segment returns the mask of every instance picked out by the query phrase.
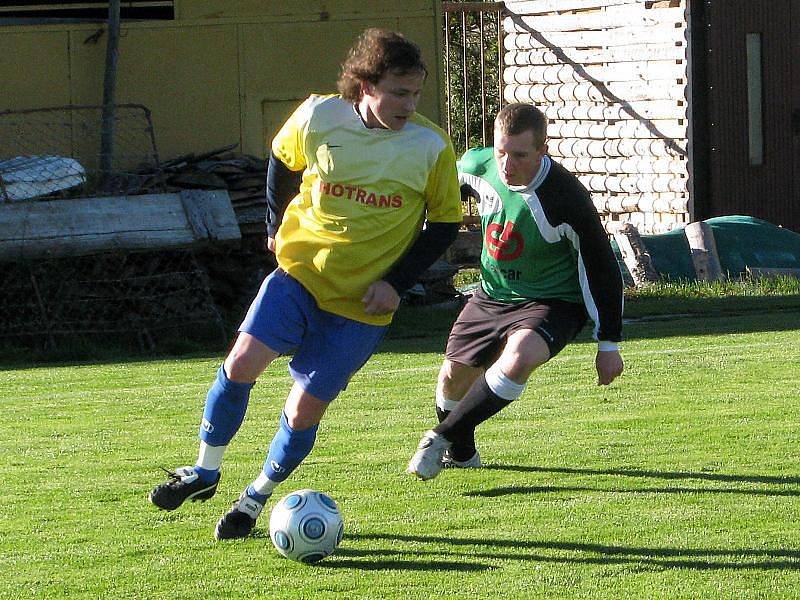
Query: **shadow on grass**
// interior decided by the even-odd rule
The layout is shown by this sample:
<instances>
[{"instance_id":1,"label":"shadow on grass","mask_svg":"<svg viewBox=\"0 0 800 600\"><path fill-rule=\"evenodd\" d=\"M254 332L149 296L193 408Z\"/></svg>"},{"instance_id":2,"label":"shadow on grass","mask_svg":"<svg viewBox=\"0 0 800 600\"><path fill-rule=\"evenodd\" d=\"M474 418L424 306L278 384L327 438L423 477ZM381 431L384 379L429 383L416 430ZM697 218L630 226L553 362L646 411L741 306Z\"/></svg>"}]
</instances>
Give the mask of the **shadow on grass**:
<instances>
[{"instance_id":1,"label":"shadow on grass","mask_svg":"<svg viewBox=\"0 0 800 600\"><path fill-rule=\"evenodd\" d=\"M363 550L344 548L339 548L333 557L327 559L318 566L334 568L347 568L372 571L393 570L473 572L485 571L493 568L488 565L469 561L465 555L465 560L440 560L423 561L411 559L389 559L390 556L414 556L424 554L417 552L405 552L393 550ZM351 538L354 536L345 536L345 539Z\"/></svg>"},{"instance_id":2,"label":"shadow on grass","mask_svg":"<svg viewBox=\"0 0 800 600\"><path fill-rule=\"evenodd\" d=\"M633 469L589 469L558 467L549 467L514 465L496 465L484 465L484 469L524 472L570 474L604 475L665 479L693 479L728 482L759 483L777 485L795 485L800 484L800 476L735 475L718 473L656 471Z\"/></svg>"},{"instance_id":3,"label":"shadow on grass","mask_svg":"<svg viewBox=\"0 0 800 600\"><path fill-rule=\"evenodd\" d=\"M655 569L680 568L703 570L743 569L748 570L800 570L800 550L790 549L714 549L649 548L586 543L538 541L534 540L458 538L438 536L371 534L350 534L345 539L361 541L386 541L391 548L363 552L367 556L413 555L427 560L421 564L437 569L440 564L453 564L452 559L439 563L435 557L445 556L449 559L461 555L467 562L476 559L528 561L561 564L631 564L649 566ZM347 566L354 568L369 568L373 563L349 560ZM421 543L443 548L420 551L417 545ZM403 551L398 545L405 542L414 544L414 550ZM343 549L336 554L357 555L363 551ZM339 566L334 561L325 566ZM571 552L572 556L563 556L563 552ZM549 555L550 550L558 554ZM466 564L457 560L458 565Z\"/></svg>"},{"instance_id":4,"label":"shadow on grass","mask_svg":"<svg viewBox=\"0 0 800 600\"><path fill-rule=\"evenodd\" d=\"M641 317L627 321L624 330L625 341L677 337L752 333L774 331L792 331L800 328L800 310L793 307L786 309L768 309L758 312L753 311L738 313L732 310L701 312L693 314L662 314L649 317ZM443 353L450 328L458 312L420 307L407 309L399 314L380 347L379 352L402 353ZM575 342L592 343L590 325L586 326Z\"/></svg>"},{"instance_id":5,"label":"shadow on grass","mask_svg":"<svg viewBox=\"0 0 800 600\"><path fill-rule=\"evenodd\" d=\"M747 333L796 330L800 328L800 298L792 297L746 299L736 298L681 300L670 305L671 313L663 312L664 306L655 301L650 305L640 306L637 311L626 311L626 317L632 315L636 318L628 320L624 330L625 340L664 338L680 336L719 335L733 333ZM22 368L126 363L130 364L179 359L206 358L221 360L235 337L234 327L228 332L230 340L223 344L192 343L182 337L153 351L137 351L117 344L113 336L107 336L95 346L83 347L77 342L55 351L34 350L10 345L0 340L0 371ZM401 307L378 351L389 353L437 353L443 355L449 331L459 312L458 307ZM590 337L591 328L587 325L575 342L582 343L594 343Z\"/></svg>"},{"instance_id":6,"label":"shadow on grass","mask_svg":"<svg viewBox=\"0 0 800 600\"><path fill-rule=\"evenodd\" d=\"M698 488L680 487L648 488L623 489L615 488L565 486L505 486L482 491L466 492L464 496L481 497L496 497L519 494L536 494L545 493L578 492L634 493L638 494L647 493L670 494L735 494L792 497L800 496L800 490L768 490L734 489Z\"/></svg>"}]
</instances>

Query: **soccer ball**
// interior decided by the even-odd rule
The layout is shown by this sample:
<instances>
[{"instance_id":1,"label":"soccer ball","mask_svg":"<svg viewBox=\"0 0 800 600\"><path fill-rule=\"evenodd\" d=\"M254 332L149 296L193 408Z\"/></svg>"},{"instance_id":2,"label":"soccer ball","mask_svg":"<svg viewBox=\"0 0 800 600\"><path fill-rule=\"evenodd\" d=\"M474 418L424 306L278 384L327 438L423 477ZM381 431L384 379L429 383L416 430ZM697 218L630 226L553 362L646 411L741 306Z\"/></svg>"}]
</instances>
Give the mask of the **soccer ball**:
<instances>
[{"instance_id":1,"label":"soccer ball","mask_svg":"<svg viewBox=\"0 0 800 600\"><path fill-rule=\"evenodd\" d=\"M291 493L285 496L277 503L272 511L269 524L270 536L273 543L278 552L289 559L306 563L314 563L333 553L342 540L344 528L341 515L336 504L329 496L311 489L303 489Z\"/></svg>"}]
</instances>

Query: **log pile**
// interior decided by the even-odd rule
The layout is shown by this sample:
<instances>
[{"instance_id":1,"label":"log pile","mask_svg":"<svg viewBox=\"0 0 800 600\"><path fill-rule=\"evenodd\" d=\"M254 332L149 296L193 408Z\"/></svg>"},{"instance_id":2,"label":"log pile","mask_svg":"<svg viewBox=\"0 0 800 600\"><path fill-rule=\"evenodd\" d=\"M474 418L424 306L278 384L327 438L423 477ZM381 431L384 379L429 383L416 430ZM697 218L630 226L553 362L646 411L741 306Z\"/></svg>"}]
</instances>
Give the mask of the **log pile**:
<instances>
[{"instance_id":1,"label":"log pile","mask_svg":"<svg viewBox=\"0 0 800 600\"><path fill-rule=\"evenodd\" d=\"M166 191L178 191L184 189L222 189L227 190L243 237L250 235L261 236L264 232L264 218L266 210L265 185L266 161L258 157L233 151L236 144L199 155L189 154L162 163L162 175Z\"/></svg>"},{"instance_id":2,"label":"log pile","mask_svg":"<svg viewBox=\"0 0 800 600\"><path fill-rule=\"evenodd\" d=\"M549 153L575 174L589 190L609 234L616 232L626 223L632 223L643 233L663 233L688 223L689 186L688 159L688 78L686 0L507 0L504 27L504 100L537 104L548 117Z\"/></svg>"}]
</instances>

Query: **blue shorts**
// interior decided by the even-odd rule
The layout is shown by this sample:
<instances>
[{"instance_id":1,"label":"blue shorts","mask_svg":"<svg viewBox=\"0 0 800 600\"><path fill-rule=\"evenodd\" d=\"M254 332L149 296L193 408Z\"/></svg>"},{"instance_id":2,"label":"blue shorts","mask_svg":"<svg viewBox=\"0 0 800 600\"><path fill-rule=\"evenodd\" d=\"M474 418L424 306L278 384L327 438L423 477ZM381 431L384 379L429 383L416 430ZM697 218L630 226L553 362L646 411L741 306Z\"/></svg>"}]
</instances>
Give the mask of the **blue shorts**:
<instances>
[{"instance_id":1,"label":"blue shorts","mask_svg":"<svg viewBox=\"0 0 800 600\"><path fill-rule=\"evenodd\" d=\"M325 401L331 401L345 388L350 379L372 355L389 327L363 323L319 309L313 296L296 280L279 268L273 271L264 281L238 330L251 335L279 354L295 353L289 364L289 371L294 380L307 392Z\"/></svg>"}]
</instances>

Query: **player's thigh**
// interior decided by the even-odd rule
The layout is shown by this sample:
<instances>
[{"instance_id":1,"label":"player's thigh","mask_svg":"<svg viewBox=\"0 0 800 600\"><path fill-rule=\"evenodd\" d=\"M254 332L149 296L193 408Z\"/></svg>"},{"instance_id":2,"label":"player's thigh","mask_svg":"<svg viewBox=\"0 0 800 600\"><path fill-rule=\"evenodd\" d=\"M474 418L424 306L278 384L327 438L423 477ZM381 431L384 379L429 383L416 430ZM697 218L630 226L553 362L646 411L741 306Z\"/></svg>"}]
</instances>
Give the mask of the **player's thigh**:
<instances>
[{"instance_id":1,"label":"player's thigh","mask_svg":"<svg viewBox=\"0 0 800 600\"><path fill-rule=\"evenodd\" d=\"M356 321L321 310L307 314L309 320L307 330L301 345L297 348L289 365L289 371L293 379L302 389L321 400L329 402L336 398L347 386L351 378L370 358L385 335L388 327L372 325Z\"/></svg>"},{"instance_id":2,"label":"player's thigh","mask_svg":"<svg viewBox=\"0 0 800 600\"><path fill-rule=\"evenodd\" d=\"M479 289L468 301L462 309L451 329L446 346L445 357L448 362L473 368L485 368L492 363L503 342L502 329L497 325L502 322L502 312L508 310L507 305L490 299Z\"/></svg>"},{"instance_id":3,"label":"player's thigh","mask_svg":"<svg viewBox=\"0 0 800 600\"><path fill-rule=\"evenodd\" d=\"M509 325L506 331L506 344L498 361L504 373L519 383L525 382L534 370L558 354L575 337L585 324L587 317L585 309L581 304L557 300L550 300L541 302L531 301L517 306L515 319Z\"/></svg>"},{"instance_id":4,"label":"player's thigh","mask_svg":"<svg viewBox=\"0 0 800 600\"><path fill-rule=\"evenodd\" d=\"M230 380L236 382L254 382L272 361L279 356L277 352L253 336L245 332L241 332L238 336L224 363L225 372Z\"/></svg>"},{"instance_id":5,"label":"player's thigh","mask_svg":"<svg viewBox=\"0 0 800 600\"><path fill-rule=\"evenodd\" d=\"M293 429L300 430L304 430L314 426L320 422L330 402L323 400L303 389L299 383L295 382L288 396L284 406L284 412L289 426Z\"/></svg>"},{"instance_id":6,"label":"player's thigh","mask_svg":"<svg viewBox=\"0 0 800 600\"><path fill-rule=\"evenodd\" d=\"M438 386L437 390L442 397L451 400L460 400L469 389L480 374L484 372L484 369L480 367L475 367L450 360L446 358L443 362L440 369L438 380Z\"/></svg>"},{"instance_id":7,"label":"player's thigh","mask_svg":"<svg viewBox=\"0 0 800 600\"><path fill-rule=\"evenodd\" d=\"M539 333L531 329L520 329L509 334L505 347L497 362L503 373L515 382L524 383L533 371L550 359L550 351L548 345Z\"/></svg>"}]
</instances>

